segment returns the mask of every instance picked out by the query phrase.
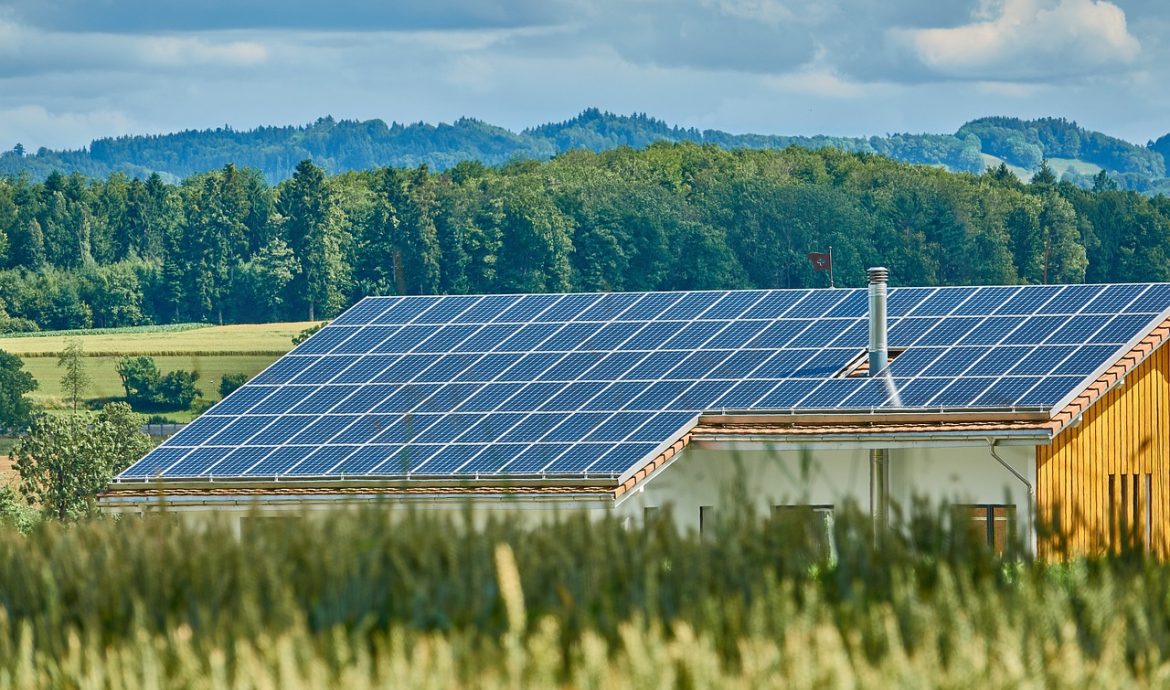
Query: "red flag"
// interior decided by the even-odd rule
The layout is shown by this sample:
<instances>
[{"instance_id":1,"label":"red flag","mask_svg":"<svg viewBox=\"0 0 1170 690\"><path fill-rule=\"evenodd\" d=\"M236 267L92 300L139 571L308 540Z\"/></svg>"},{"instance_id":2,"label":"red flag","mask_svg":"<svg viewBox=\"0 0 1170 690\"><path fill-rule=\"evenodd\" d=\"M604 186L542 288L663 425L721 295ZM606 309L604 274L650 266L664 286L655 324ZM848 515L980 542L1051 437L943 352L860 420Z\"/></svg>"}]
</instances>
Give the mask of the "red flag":
<instances>
[{"instance_id":1,"label":"red flag","mask_svg":"<svg viewBox=\"0 0 1170 690\"><path fill-rule=\"evenodd\" d=\"M814 270L820 271L831 270L831 254L827 253L810 252L806 255L811 262Z\"/></svg>"}]
</instances>

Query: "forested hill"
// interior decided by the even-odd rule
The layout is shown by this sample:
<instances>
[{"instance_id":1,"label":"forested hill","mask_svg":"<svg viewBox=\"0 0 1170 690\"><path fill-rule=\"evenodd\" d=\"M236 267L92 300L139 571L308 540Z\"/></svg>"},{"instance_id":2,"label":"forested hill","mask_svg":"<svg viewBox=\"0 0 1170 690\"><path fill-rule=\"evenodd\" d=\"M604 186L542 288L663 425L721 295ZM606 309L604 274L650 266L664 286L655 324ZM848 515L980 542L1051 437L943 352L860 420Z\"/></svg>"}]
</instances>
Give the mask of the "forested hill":
<instances>
[{"instance_id":1,"label":"forested hill","mask_svg":"<svg viewBox=\"0 0 1170 690\"><path fill-rule=\"evenodd\" d=\"M257 171L229 165L170 185L155 174L144 181L117 174L98 180L54 173L43 182L0 177L0 332L210 321L251 323L331 317L366 295L823 287L828 276L814 272L805 254L832 246L837 286L861 286L866 266L887 265L895 285L928 285L1170 281L1170 197L1117 190L1108 175L1099 176L1091 190L1060 180L1046 167L1024 182L1002 165L976 176L831 149L735 150L679 142L600 152L572 151L545 162L529 161L494 167L466 161L442 172L417 168L381 168L330 175L309 161L300 162L291 178L271 187Z\"/></svg>"},{"instance_id":2,"label":"forested hill","mask_svg":"<svg viewBox=\"0 0 1170 690\"><path fill-rule=\"evenodd\" d=\"M0 155L0 175L28 174L33 180L43 180L53 171L103 177L118 171L142 179L156 172L169 182L229 165L258 169L271 185L290 177L299 161L309 159L332 174L384 166L415 167L423 164L441 172L464 160L494 165L520 159L546 159L573 149L600 151L621 146L640 148L659 141L712 144L729 149L769 149L795 145L812 149L833 147L846 151L878 154L904 162L945 166L952 171L979 172L1004 162L1020 177L1029 177L1045 158L1058 176L1085 187L1103 169L1123 188L1146 192L1170 192L1167 176L1170 134L1143 147L1083 128L1068 120L1052 118L1029 121L1002 117L975 119L952 134L894 134L862 138L741 134L676 127L645 115L620 116L591 109L568 121L537 126L518 133L467 117L450 124L363 122L324 118L305 126L265 127L243 131L225 128L149 136L129 136L94 140L86 150L25 152L21 146Z\"/></svg>"}]
</instances>

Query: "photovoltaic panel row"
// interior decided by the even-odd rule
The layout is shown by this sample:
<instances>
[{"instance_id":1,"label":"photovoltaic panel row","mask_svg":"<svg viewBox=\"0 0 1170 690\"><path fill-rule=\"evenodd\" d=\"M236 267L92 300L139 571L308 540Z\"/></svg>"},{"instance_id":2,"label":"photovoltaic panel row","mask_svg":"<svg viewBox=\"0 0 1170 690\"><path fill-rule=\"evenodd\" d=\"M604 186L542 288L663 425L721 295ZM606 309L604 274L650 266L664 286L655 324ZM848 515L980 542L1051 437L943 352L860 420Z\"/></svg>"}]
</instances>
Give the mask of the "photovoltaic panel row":
<instances>
[{"instance_id":1,"label":"photovoltaic panel row","mask_svg":"<svg viewBox=\"0 0 1170 690\"><path fill-rule=\"evenodd\" d=\"M589 324L550 324L466 326L404 326L389 334L379 326L373 335L355 327L330 327L318 334L321 345L299 350L262 374L259 383L302 383L325 382L366 354L361 367L345 373L351 382L363 382L362 377L382 372L394 365L424 365L435 361L427 355L525 354L539 352L605 352L666 350L690 352L700 349L753 349L772 350L789 348L864 347L869 335L865 319L784 319L773 321L716 321L679 324L672 322ZM1152 319L1148 314L1081 315L908 317L893 322L889 338L892 347L988 345L1093 344L1124 344ZM313 362L302 357L329 353L329 359ZM313 371L302 371L313 364Z\"/></svg>"},{"instance_id":2,"label":"photovoltaic panel row","mask_svg":"<svg viewBox=\"0 0 1170 690\"><path fill-rule=\"evenodd\" d=\"M306 476L384 473L448 474L621 472L620 459L651 452L699 412L711 410L859 409L878 407L993 407L1053 405L1151 324L1170 302L1170 285L894 289L890 293L891 347L910 347L892 360L890 380L835 377L863 355L867 334L865 290L744 291L734 292L375 298L364 300L130 469L124 476ZM396 447L394 463L383 457L386 447Z\"/></svg>"},{"instance_id":3,"label":"photovoltaic panel row","mask_svg":"<svg viewBox=\"0 0 1170 690\"><path fill-rule=\"evenodd\" d=\"M332 325L513 323L587 321L596 322L657 320L814 318L863 317L868 309L865 289L843 290L770 290L676 293L615 293L593 294L367 298L334 321ZM1158 313L1170 297L1170 285L1125 284L1115 285L895 288L889 292L889 312L892 317L904 316L1077 314Z\"/></svg>"}]
</instances>

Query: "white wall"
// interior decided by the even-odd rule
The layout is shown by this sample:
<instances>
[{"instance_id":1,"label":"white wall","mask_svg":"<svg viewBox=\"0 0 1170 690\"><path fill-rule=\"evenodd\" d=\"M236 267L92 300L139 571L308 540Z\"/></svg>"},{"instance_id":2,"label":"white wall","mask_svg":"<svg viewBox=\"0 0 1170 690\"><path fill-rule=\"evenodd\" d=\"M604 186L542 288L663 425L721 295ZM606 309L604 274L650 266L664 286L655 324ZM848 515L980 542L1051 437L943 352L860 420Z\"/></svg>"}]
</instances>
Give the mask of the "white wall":
<instances>
[{"instance_id":1,"label":"white wall","mask_svg":"<svg viewBox=\"0 0 1170 690\"><path fill-rule=\"evenodd\" d=\"M255 517L268 518L286 517L292 519L306 516L325 515L327 511L360 509L378 505L384 506L391 522L412 510L460 512L470 509L474 528L482 528L489 520L506 518L527 526L536 526L566 514L585 514L594 519L600 519L612 513L611 504L602 501L532 500L504 497L489 499L450 498L415 500L378 499L322 500L313 498L268 500L263 499L175 503L168 504L164 510L174 518L193 526L225 519L238 533L244 521ZM103 512L132 515L160 511L158 504L150 503L141 505L125 504L103 506Z\"/></svg>"},{"instance_id":2,"label":"white wall","mask_svg":"<svg viewBox=\"0 0 1170 690\"><path fill-rule=\"evenodd\" d=\"M867 448L811 448L804 450L773 447L763 443L740 443L735 449L691 446L619 502L616 510L619 517L640 521L648 507L672 506L674 518L680 529L698 529L701 506L725 507L730 496L745 494L762 516L776 505L839 505L850 498L864 510L869 510L870 473ZM968 447L911 447L890 449L890 500L907 507L914 496L955 503L1015 504L1021 536L1027 538L1028 496L1022 483L992 457L986 443ZM472 509L478 523L506 513L528 524L537 524L569 511L585 511L597 519L610 511L604 502L531 501L502 498L472 500ZM359 505L365 501L317 501L309 500L244 501L209 504L169 505L168 510L192 521L233 514L238 521L258 507L266 514L275 515ZM997 446L999 455L1034 484L1035 478L1034 446ZM465 510L466 499L409 500L411 506L424 510ZM106 506L108 512L139 512L137 505ZM407 503L390 500L390 504L403 505Z\"/></svg>"},{"instance_id":3,"label":"white wall","mask_svg":"<svg viewBox=\"0 0 1170 690\"><path fill-rule=\"evenodd\" d=\"M672 505L674 518L680 528L698 529L700 506L724 506L738 486L746 488L746 497L762 515L776 505L840 505L851 498L864 510L869 510L870 478L868 449L781 449L761 444L741 444L735 449L689 446L674 461L619 505L618 510L629 517L640 518L647 507ZM985 442L977 446L892 448L889 452L890 500L906 507L916 495L934 502L999 504L1015 504L1021 535L1025 536L1028 498L1024 485L992 457ZM997 446L996 453L1034 484L1034 446Z\"/></svg>"}]
</instances>

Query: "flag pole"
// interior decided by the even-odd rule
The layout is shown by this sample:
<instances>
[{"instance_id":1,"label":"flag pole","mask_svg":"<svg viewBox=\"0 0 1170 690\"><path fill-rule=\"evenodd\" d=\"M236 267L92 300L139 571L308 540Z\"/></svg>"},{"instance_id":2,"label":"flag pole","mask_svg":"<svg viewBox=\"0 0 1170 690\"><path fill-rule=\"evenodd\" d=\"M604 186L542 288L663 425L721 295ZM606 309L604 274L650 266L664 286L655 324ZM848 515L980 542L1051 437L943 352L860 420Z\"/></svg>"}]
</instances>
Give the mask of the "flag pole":
<instances>
[{"instance_id":1,"label":"flag pole","mask_svg":"<svg viewBox=\"0 0 1170 690\"><path fill-rule=\"evenodd\" d=\"M833 266L832 257L832 249L831 244L828 248L829 260L830 288L834 288Z\"/></svg>"}]
</instances>

